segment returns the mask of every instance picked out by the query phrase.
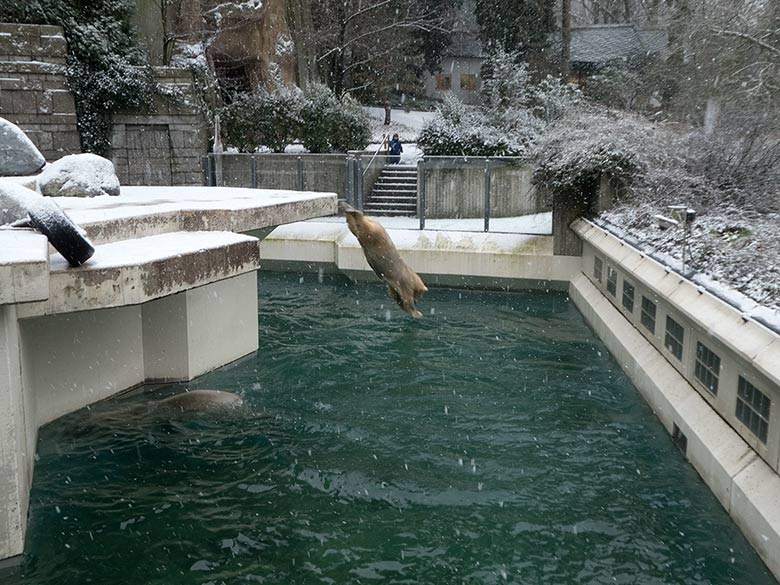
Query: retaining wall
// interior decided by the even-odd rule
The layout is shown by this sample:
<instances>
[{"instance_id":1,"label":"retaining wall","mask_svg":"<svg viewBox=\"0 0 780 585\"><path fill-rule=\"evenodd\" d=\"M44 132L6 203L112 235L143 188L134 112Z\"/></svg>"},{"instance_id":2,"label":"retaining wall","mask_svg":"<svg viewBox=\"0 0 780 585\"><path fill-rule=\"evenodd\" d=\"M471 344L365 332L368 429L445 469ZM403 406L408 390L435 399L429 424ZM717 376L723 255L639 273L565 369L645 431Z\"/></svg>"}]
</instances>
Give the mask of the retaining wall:
<instances>
[{"instance_id":1,"label":"retaining wall","mask_svg":"<svg viewBox=\"0 0 780 585\"><path fill-rule=\"evenodd\" d=\"M208 147L208 132L198 105L199 101L191 73L187 70L157 67L153 71L161 92L155 96L153 112L145 113L126 111L115 114L112 120L111 157L122 185L202 185L201 159Z\"/></svg>"},{"instance_id":2,"label":"retaining wall","mask_svg":"<svg viewBox=\"0 0 780 585\"><path fill-rule=\"evenodd\" d=\"M79 135L76 124L76 112L73 97L68 88L65 76L65 64L67 56L67 46L61 27L42 25L25 25L0 23L0 115L19 126L37 147L48 161L59 159L64 155L81 152Z\"/></svg>"},{"instance_id":3,"label":"retaining wall","mask_svg":"<svg viewBox=\"0 0 780 585\"><path fill-rule=\"evenodd\" d=\"M572 226L583 242L582 273L573 279L569 292L574 302L637 387L687 457L776 577L780 578L780 417L780 336L593 224L580 220Z\"/></svg>"},{"instance_id":4,"label":"retaining wall","mask_svg":"<svg viewBox=\"0 0 780 585\"><path fill-rule=\"evenodd\" d=\"M485 206L486 172L490 174L490 217L512 217L549 211L549 207L532 182L532 171L530 166L518 161L503 159L492 159L488 161L477 159L462 159L428 158L420 166L418 172L418 185L424 181L425 199L425 217L431 219L462 218L476 218L484 216Z\"/></svg>"},{"instance_id":5,"label":"retaining wall","mask_svg":"<svg viewBox=\"0 0 780 585\"><path fill-rule=\"evenodd\" d=\"M57 26L10 24L0 23L0 115L19 126L39 149L47 161L51 162L69 154L81 153L81 148L74 98L68 87L65 72L67 45L62 28ZM208 137L191 73L185 69L154 68L155 78L161 89L150 112L127 111L114 114L111 138L111 157L122 185L202 185L201 157L207 151Z\"/></svg>"}]
</instances>

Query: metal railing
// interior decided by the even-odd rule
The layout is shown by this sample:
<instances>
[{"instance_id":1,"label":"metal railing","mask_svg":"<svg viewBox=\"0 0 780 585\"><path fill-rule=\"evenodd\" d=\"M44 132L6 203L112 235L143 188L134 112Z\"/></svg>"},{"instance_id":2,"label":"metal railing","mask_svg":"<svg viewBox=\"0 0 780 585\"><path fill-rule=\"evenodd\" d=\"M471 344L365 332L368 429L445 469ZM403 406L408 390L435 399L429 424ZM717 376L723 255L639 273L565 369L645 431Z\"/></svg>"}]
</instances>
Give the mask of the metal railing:
<instances>
[{"instance_id":1,"label":"metal railing","mask_svg":"<svg viewBox=\"0 0 780 585\"><path fill-rule=\"evenodd\" d=\"M433 157L421 158L417 165L417 217L420 229L435 229L440 220L481 219L481 230L469 221L468 231L495 231L496 221L501 218L524 216L549 211L551 207L531 184L531 168L520 158ZM381 149L371 152L356 151L345 154L240 154L236 153L210 154L203 158L203 181L205 185L334 192L357 209L363 210L366 197L390 157L381 153ZM516 228L499 227L498 231L517 232Z\"/></svg>"}]
</instances>

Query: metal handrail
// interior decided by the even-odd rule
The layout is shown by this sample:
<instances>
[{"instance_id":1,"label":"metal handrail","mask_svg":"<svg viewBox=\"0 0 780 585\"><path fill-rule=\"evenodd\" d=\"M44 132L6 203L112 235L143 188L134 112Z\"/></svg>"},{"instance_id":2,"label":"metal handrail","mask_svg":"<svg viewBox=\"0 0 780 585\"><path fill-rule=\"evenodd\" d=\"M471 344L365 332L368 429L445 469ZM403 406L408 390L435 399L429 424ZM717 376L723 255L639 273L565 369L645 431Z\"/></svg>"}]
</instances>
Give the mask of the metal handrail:
<instances>
[{"instance_id":1,"label":"metal handrail","mask_svg":"<svg viewBox=\"0 0 780 585\"><path fill-rule=\"evenodd\" d=\"M367 166L363 171L363 177L367 173L375 159L378 155L382 148L388 141L389 133L383 134L382 139L377 149L371 158Z\"/></svg>"}]
</instances>

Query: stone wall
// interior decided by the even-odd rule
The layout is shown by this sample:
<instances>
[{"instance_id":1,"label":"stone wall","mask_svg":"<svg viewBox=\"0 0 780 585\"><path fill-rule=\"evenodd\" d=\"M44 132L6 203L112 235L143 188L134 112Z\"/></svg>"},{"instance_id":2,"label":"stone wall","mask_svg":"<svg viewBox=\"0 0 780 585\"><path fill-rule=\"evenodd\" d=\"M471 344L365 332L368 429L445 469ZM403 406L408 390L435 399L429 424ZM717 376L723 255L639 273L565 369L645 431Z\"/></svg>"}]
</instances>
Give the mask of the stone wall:
<instances>
[{"instance_id":1,"label":"stone wall","mask_svg":"<svg viewBox=\"0 0 780 585\"><path fill-rule=\"evenodd\" d=\"M80 141L76 123L76 116L74 100L67 87L64 70L67 54L66 42L61 27L42 25L24 25L0 23L0 115L19 126L28 136L49 162L65 155L80 152Z\"/></svg>"},{"instance_id":2,"label":"stone wall","mask_svg":"<svg viewBox=\"0 0 780 585\"><path fill-rule=\"evenodd\" d=\"M30 138L50 163L66 155L81 152L74 99L68 88L65 73L67 46L61 27L41 25L0 24L0 115L19 126ZM191 72L182 69L155 68L155 75L161 89L151 113L122 112L114 116L112 136L112 158L122 185L194 185L202 183L201 157L207 151L208 133L199 107Z\"/></svg>"},{"instance_id":3,"label":"stone wall","mask_svg":"<svg viewBox=\"0 0 780 585\"><path fill-rule=\"evenodd\" d=\"M112 148L112 157L121 185L202 185L201 157L207 152L208 133L198 106L191 72L186 70L169 68L155 68L155 77L164 93L156 97L154 113L144 114L130 111L117 114L113 117Z\"/></svg>"}]
</instances>

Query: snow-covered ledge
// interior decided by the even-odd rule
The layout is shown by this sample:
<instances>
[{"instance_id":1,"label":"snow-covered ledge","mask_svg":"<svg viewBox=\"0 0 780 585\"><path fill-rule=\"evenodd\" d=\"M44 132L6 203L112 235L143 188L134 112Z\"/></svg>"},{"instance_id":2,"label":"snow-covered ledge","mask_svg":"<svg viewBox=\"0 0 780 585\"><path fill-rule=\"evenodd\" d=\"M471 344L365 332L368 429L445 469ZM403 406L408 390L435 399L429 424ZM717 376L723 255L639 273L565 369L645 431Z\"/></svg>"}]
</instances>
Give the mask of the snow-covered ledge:
<instances>
[{"instance_id":1,"label":"snow-covered ledge","mask_svg":"<svg viewBox=\"0 0 780 585\"><path fill-rule=\"evenodd\" d=\"M227 231L243 233L267 230L276 226L337 213L337 194L328 193L219 187L134 187L122 187L120 195L115 197L73 198L54 198L75 222L85 229L93 243L98 244L179 231Z\"/></svg>"},{"instance_id":2,"label":"snow-covered ledge","mask_svg":"<svg viewBox=\"0 0 780 585\"><path fill-rule=\"evenodd\" d=\"M780 381L780 336L768 328L591 222L580 219L571 227L583 242L582 272L570 283L571 298L623 368L690 461L776 577L780 578ZM766 411L755 417L752 412L767 404Z\"/></svg>"},{"instance_id":3,"label":"snow-covered ledge","mask_svg":"<svg viewBox=\"0 0 780 585\"><path fill-rule=\"evenodd\" d=\"M95 255L81 267L71 268L47 244L46 238L30 230L0 229L0 561L22 553L38 428L58 417L139 384L151 381L188 380L258 349L256 272L259 266L259 240L277 225L336 213L336 194L197 187L124 187L119 197L55 198L76 223L83 225L96 246Z\"/></svg>"}]
</instances>

